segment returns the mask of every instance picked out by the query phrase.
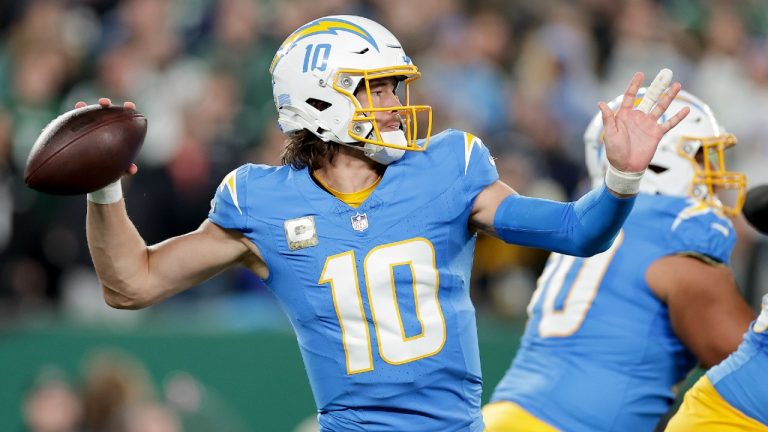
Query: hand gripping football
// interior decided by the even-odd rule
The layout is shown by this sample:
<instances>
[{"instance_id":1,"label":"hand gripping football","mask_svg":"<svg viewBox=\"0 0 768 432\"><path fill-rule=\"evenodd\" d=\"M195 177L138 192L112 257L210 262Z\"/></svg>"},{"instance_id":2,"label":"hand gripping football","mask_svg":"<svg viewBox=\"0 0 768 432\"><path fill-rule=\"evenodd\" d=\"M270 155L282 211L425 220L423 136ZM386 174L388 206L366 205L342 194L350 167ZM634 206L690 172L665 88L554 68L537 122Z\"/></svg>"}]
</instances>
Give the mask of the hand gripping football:
<instances>
[{"instance_id":1,"label":"hand gripping football","mask_svg":"<svg viewBox=\"0 0 768 432\"><path fill-rule=\"evenodd\" d=\"M25 183L31 188L45 193L57 195L72 195L89 193L99 189L119 179L130 166L142 145L147 131L147 120L142 114L132 109L116 106L89 105L62 114L45 127L35 143L28 158L25 171Z\"/></svg>"}]
</instances>

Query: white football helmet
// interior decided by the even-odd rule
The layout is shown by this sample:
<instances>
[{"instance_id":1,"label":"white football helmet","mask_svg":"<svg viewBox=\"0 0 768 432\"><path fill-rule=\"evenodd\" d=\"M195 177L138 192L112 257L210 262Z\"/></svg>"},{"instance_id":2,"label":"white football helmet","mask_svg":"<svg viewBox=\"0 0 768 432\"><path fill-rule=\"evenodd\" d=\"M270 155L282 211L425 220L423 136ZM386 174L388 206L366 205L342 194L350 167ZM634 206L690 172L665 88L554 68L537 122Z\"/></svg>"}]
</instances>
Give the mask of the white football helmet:
<instances>
[{"instance_id":1,"label":"white football helmet","mask_svg":"<svg viewBox=\"0 0 768 432\"><path fill-rule=\"evenodd\" d=\"M310 22L293 32L283 43L275 55L270 68L272 79L274 100L279 114L278 121L283 133L307 129L323 140L346 144L358 142L366 143L366 152L384 150L380 146L391 149L424 151L428 145L432 120L430 106L410 105L408 85L420 76L418 69L411 61L393 34L375 21L356 16L328 16ZM354 93L359 88L365 88L371 106L370 80L395 76L404 88L404 105L395 107L362 108ZM374 112L396 111L402 119L405 139L394 139L382 132L374 117ZM420 129L417 119L418 112L425 113L426 126ZM419 133L425 133L424 139L417 142Z\"/></svg>"},{"instance_id":2,"label":"white football helmet","mask_svg":"<svg viewBox=\"0 0 768 432\"><path fill-rule=\"evenodd\" d=\"M746 177L742 173L727 171L725 150L735 145L737 141L735 136L727 132L719 125L709 107L699 99L686 91L680 91L658 122L663 122L686 106L690 108L690 114L663 137L641 181L640 192L694 198L730 216L738 215L743 205L746 192ZM608 164L604 148L602 116L599 111L593 118L584 134L586 164L594 185L600 184L603 180ZM613 111L618 110L623 96L619 96L608 104ZM723 203L715 193L730 192L728 204ZM639 103L645 93L645 88L640 88L634 105Z\"/></svg>"}]
</instances>

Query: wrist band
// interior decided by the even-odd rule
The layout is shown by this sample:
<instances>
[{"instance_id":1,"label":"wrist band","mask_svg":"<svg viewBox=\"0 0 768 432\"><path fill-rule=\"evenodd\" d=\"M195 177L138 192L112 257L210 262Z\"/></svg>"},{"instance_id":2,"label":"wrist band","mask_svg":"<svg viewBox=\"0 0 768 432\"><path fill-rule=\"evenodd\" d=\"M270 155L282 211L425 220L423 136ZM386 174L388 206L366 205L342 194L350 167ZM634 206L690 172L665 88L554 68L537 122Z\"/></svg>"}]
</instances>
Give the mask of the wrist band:
<instances>
[{"instance_id":1,"label":"wrist band","mask_svg":"<svg viewBox=\"0 0 768 432\"><path fill-rule=\"evenodd\" d=\"M608 169L605 176L605 182L607 187L615 193L623 195L630 195L637 194L640 186L640 182L645 171L637 172L623 172L608 164Z\"/></svg>"},{"instance_id":2,"label":"wrist band","mask_svg":"<svg viewBox=\"0 0 768 432\"><path fill-rule=\"evenodd\" d=\"M111 204L117 202L123 198L121 183L120 179L98 190L87 194L87 200L97 204Z\"/></svg>"}]
</instances>

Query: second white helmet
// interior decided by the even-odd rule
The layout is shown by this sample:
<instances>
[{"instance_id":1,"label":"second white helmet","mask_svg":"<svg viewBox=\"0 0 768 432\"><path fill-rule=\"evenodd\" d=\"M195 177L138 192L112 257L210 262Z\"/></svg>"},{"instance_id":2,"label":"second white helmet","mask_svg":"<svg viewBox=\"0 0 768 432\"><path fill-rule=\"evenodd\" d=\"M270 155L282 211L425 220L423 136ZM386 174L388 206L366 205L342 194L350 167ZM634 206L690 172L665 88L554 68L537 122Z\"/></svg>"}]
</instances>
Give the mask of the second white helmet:
<instances>
[{"instance_id":1,"label":"second white helmet","mask_svg":"<svg viewBox=\"0 0 768 432\"><path fill-rule=\"evenodd\" d=\"M690 108L690 114L663 137L641 181L640 192L692 198L703 201L731 216L736 214L741 210L746 192L746 179L743 173L727 171L725 150L737 144L735 136L725 132L716 120L709 106L693 95L685 91L680 91L658 122L665 122L667 118L686 106ZM587 167L594 185L602 182L608 164L603 141L603 126L601 113L597 112L584 133L584 138ZM734 195L728 204L723 203L716 194L731 191ZM614 111L619 108L623 95L611 101L608 105ZM645 93L645 89L641 88L637 95L635 106L639 103Z\"/></svg>"}]
</instances>

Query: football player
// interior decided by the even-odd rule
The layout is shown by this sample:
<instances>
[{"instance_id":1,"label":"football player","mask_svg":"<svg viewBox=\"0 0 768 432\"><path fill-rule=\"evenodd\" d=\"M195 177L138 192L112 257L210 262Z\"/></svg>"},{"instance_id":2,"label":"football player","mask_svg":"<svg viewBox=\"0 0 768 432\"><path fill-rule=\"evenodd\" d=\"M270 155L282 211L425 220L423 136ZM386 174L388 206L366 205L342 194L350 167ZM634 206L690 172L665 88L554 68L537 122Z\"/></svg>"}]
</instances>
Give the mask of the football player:
<instances>
[{"instance_id":1,"label":"football player","mask_svg":"<svg viewBox=\"0 0 768 432\"><path fill-rule=\"evenodd\" d=\"M726 171L725 150L735 145L736 137L725 132L705 103L682 90L670 105L670 110L690 109L688 117L663 138L641 182L638 199L625 224L608 250L586 259L557 253L550 256L528 307L529 319L519 350L484 411L487 431L652 431L675 399L673 388L698 362L706 368L715 365L736 349L754 313L741 296L727 263L737 237L728 217L738 213L743 203L746 182L743 174ZM595 183L600 182L606 170L604 116L597 114L584 133L588 169ZM732 203L721 201L716 193L733 195ZM617 109L621 96L609 105Z\"/></svg>"},{"instance_id":2,"label":"football player","mask_svg":"<svg viewBox=\"0 0 768 432\"><path fill-rule=\"evenodd\" d=\"M768 389L764 384L768 362L768 295L764 295L762 302L762 310L756 321L752 323L737 351L729 356L726 360L709 370L686 392L682 405L667 425L666 432L768 432Z\"/></svg>"},{"instance_id":3,"label":"football player","mask_svg":"<svg viewBox=\"0 0 768 432\"><path fill-rule=\"evenodd\" d=\"M768 294L762 298L762 311L756 320L750 326L738 350L721 363L707 371L685 395L682 405L667 425L666 432L768 432L768 387L763 385L768 364ZM744 213L747 221L764 234L768 234L768 205L767 186L760 186L753 189L748 193Z\"/></svg>"},{"instance_id":4,"label":"football player","mask_svg":"<svg viewBox=\"0 0 768 432\"><path fill-rule=\"evenodd\" d=\"M281 166L243 165L224 178L214 197L208 219L195 231L148 247L126 215L119 181L88 195L87 236L107 304L120 308L142 308L158 302L235 265L244 265L264 280L278 299L294 327L318 409L322 431L482 431L483 425L480 410L481 378L474 310L468 294L475 233L482 229L506 241L579 255L591 255L608 248L633 204L639 182L662 136L687 115L687 107L663 122L657 122L681 87L677 82L659 96L652 111L633 110L632 102L644 78L638 73L631 79L623 106L615 114L603 103L599 105L605 116L607 155L611 165L604 182L574 204L524 198L499 181L491 155L478 137L454 129L431 135L431 107L411 104L409 88L420 73L391 32L371 20L353 16L331 16L309 22L287 37L270 66L279 124L288 137Z\"/></svg>"}]
</instances>

